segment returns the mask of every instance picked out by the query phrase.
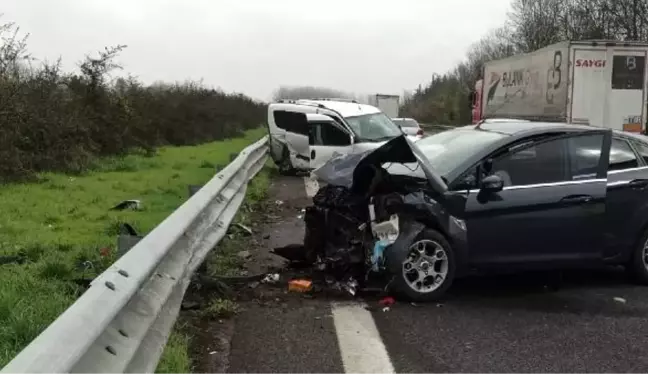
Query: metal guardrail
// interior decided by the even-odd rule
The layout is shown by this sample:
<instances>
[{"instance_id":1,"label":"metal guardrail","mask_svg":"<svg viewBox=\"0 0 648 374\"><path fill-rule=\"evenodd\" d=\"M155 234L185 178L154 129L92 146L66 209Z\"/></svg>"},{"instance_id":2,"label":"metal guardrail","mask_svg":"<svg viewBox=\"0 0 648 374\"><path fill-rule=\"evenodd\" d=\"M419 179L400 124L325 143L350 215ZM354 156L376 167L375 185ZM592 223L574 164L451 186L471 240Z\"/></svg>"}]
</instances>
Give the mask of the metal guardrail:
<instances>
[{"instance_id":1,"label":"metal guardrail","mask_svg":"<svg viewBox=\"0 0 648 374\"><path fill-rule=\"evenodd\" d=\"M136 372L154 372L178 315L183 297L195 270L226 233L229 225L244 199L248 182L261 170L267 157L268 137L264 138L246 148L225 168L104 272L98 276L84 294L8 364L2 369L2 373L67 372L103 372L113 373Z\"/></svg>"}]
</instances>

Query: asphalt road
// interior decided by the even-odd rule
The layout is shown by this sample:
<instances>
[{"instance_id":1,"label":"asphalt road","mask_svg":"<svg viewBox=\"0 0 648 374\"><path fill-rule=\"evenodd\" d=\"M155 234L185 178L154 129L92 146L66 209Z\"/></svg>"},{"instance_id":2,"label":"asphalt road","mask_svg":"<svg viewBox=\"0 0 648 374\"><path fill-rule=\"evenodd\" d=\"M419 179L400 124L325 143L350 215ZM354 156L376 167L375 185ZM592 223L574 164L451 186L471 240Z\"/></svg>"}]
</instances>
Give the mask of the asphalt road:
<instances>
[{"instance_id":1,"label":"asphalt road","mask_svg":"<svg viewBox=\"0 0 648 374\"><path fill-rule=\"evenodd\" d=\"M251 300L242 303L243 310L236 319L229 357L229 372L575 372L648 372L648 356L644 353L648 343L648 289L632 286L621 273L611 270L567 273L562 288L556 291L546 290L542 278L525 275L472 278L456 282L444 303L414 305L398 302L388 311L382 311L376 300L325 296L309 299L285 291L285 282L269 289L265 301ZM277 179L270 193L287 208L282 217L265 229L264 235L269 238L268 248L300 242L303 237L303 223L298 211L309 203L302 178Z\"/></svg>"}]
</instances>

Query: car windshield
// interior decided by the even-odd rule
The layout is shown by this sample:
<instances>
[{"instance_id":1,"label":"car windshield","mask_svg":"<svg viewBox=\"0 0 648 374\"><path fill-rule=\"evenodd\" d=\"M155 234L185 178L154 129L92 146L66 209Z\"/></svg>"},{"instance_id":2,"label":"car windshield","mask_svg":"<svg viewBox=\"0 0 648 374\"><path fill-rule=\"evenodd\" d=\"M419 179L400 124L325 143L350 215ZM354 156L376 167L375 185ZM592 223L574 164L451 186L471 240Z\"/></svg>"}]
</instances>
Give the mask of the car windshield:
<instances>
[{"instance_id":1,"label":"car windshield","mask_svg":"<svg viewBox=\"0 0 648 374\"><path fill-rule=\"evenodd\" d=\"M391 139L402 134L401 130L383 113L375 113L352 117L347 117L345 118L360 141L382 141Z\"/></svg>"},{"instance_id":2,"label":"car windshield","mask_svg":"<svg viewBox=\"0 0 648 374\"><path fill-rule=\"evenodd\" d=\"M416 145L426 157L435 171L444 176L454 169L461 163L484 147L507 136L494 132L474 130L454 130L446 131L432 135L417 142Z\"/></svg>"},{"instance_id":3,"label":"car windshield","mask_svg":"<svg viewBox=\"0 0 648 374\"><path fill-rule=\"evenodd\" d=\"M410 119L394 119L393 122L403 127L417 128L419 127L418 123L414 120Z\"/></svg>"}]
</instances>

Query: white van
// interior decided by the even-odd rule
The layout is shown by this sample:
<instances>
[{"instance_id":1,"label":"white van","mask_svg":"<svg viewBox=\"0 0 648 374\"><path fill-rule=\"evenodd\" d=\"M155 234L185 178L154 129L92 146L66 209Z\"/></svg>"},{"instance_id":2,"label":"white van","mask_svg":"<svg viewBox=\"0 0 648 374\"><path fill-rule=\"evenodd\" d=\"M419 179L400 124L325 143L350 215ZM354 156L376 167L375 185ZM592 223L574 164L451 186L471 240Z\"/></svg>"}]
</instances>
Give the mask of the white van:
<instances>
[{"instance_id":1,"label":"white van","mask_svg":"<svg viewBox=\"0 0 648 374\"><path fill-rule=\"evenodd\" d=\"M403 134L400 128L376 107L342 99L315 99L311 100L283 100L269 105L267 122L270 140L270 155L282 172L287 173L317 169L323 165L336 153L343 154L358 153L379 147L387 141Z\"/></svg>"}]
</instances>

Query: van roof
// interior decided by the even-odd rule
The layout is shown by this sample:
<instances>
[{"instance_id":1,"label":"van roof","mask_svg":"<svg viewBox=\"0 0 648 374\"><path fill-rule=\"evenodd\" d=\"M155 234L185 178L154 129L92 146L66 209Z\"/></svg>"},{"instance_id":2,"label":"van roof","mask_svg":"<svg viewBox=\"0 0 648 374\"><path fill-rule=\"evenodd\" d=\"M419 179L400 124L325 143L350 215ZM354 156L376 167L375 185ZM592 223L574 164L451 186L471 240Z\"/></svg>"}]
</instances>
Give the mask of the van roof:
<instances>
[{"instance_id":1,"label":"van roof","mask_svg":"<svg viewBox=\"0 0 648 374\"><path fill-rule=\"evenodd\" d=\"M337 111L339 113L344 117L351 117L363 115L367 114L380 113L381 111L377 108L373 106L364 104L350 102L344 101L322 100L297 100L296 103L313 104Z\"/></svg>"}]
</instances>

